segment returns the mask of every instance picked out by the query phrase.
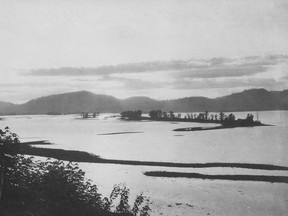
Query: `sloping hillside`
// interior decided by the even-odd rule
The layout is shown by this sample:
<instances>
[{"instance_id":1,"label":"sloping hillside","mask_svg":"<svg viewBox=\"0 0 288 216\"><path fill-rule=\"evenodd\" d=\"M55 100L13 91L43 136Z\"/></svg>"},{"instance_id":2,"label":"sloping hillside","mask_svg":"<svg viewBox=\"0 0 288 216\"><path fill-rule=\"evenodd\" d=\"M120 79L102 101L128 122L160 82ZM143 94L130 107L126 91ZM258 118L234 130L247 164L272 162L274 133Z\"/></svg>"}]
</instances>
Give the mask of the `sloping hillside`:
<instances>
[{"instance_id":1,"label":"sloping hillside","mask_svg":"<svg viewBox=\"0 0 288 216\"><path fill-rule=\"evenodd\" d=\"M287 109L287 102L288 100L287 93L281 92L270 92L264 89L252 89L250 90L246 90L242 92L219 98L215 99L215 101L218 105L218 109L222 111L249 111L260 110L258 111L265 110L276 110Z\"/></svg>"},{"instance_id":2,"label":"sloping hillside","mask_svg":"<svg viewBox=\"0 0 288 216\"><path fill-rule=\"evenodd\" d=\"M15 111L16 113L27 114L35 114L58 113L65 113L65 114L69 113L92 112L110 112L112 113L121 111L121 106L118 100L112 96L100 95L96 95L90 92L85 91L76 92L63 94L55 95L39 98L18 106Z\"/></svg>"},{"instance_id":3,"label":"sloping hillside","mask_svg":"<svg viewBox=\"0 0 288 216\"><path fill-rule=\"evenodd\" d=\"M10 112L12 112L10 111L14 109L16 105L12 104L14 103L4 102L0 101L0 114L5 114Z\"/></svg>"},{"instance_id":4,"label":"sloping hillside","mask_svg":"<svg viewBox=\"0 0 288 216\"><path fill-rule=\"evenodd\" d=\"M252 89L245 91L214 99L211 99L203 97L189 97L172 100L164 100L160 101L152 99L148 97L133 97L125 99L118 99L114 97L106 95L99 95L91 93L92 92L83 91L54 95L43 97L29 101L23 104L17 105L5 102L0 102L0 114L63 114L87 112L118 113L124 110L142 110L147 113L151 110L159 109L164 111L185 112L221 111L239 111L284 110L288 110L288 90L282 91L268 91L264 89Z\"/></svg>"},{"instance_id":5,"label":"sloping hillside","mask_svg":"<svg viewBox=\"0 0 288 216\"><path fill-rule=\"evenodd\" d=\"M121 101L121 105L123 110L141 110L145 112L148 112L154 109L163 109L165 102L163 101L159 101L152 99L148 97L133 97L122 100Z\"/></svg>"},{"instance_id":6,"label":"sloping hillside","mask_svg":"<svg viewBox=\"0 0 288 216\"><path fill-rule=\"evenodd\" d=\"M213 110L217 109L217 108L213 99L211 99L203 97L189 97L185 98L173 100L170 100L165 102L165 107L164 105L163 110L167 111L184 112L199 112L209 110Z\"/></svg>"}]
</instances>

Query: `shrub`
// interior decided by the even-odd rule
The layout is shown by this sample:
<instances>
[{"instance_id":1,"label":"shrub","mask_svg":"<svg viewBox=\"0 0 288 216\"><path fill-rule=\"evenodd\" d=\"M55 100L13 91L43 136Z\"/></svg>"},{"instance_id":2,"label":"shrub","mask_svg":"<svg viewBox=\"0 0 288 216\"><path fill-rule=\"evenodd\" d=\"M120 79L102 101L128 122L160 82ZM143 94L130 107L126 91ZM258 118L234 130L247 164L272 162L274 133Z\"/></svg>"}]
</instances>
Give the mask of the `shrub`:
<instances>
[{"instance_id":1,"label":"shrub","mask_svg":"<svg viewBox=\"0 0 288 216\"><path fill-rule=\"evenodd\" d=\"M0 215L7 216L15 215L24 216L89 216L108 216L112 215L133 216L148 216L151 210L149 206L149 201L141 193L136 199L132 208L129 204L129 198L130 190L124 185L115 185L109 198L102 198L102 196L98 191L97 186L92 183L92 181L85 178L85 172L79 168L78 163L67 162L51 159L43 161L36 160L32 157L28 157L21 155L11 155L9 157L9 163L5 163L5 179L3 186L3 195L0 201ZM3 144L10 132L2 135L0 142ZM4 162L6 161L6 155L4 152L5 158L0 159ZM12 144L11 140L4 143L6 144ZM1 162L1 170L4 166Z\"/></svg>"}]
</instances>

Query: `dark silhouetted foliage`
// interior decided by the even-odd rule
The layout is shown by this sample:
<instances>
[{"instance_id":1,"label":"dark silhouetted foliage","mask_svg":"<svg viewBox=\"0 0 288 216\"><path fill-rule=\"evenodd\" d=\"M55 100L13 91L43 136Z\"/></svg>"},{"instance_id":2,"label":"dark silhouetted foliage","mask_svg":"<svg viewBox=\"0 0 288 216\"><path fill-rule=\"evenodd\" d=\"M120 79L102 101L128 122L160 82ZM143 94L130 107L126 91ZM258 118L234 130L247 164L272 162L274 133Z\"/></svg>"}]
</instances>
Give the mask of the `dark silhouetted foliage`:
<instances>
[{"instance_id":1,"label":"dark silhouetted foliage","mask_svg":"<svg viewBox=\"0 0 288 216\"><path fill-rule=\"evenodd\" d=\"M125 111L121 112L121 116L122 118L126 118L130 120L140 120L143 112L140 110L136 110L138 111Z\"/></svg>"},{"instance_id":2,"label":"dark silhouetted foliage","mask_svg":"<svg viewBox=\"0 0 288 216\"><path fill-rule=\"evenodd\" d=\"M158 119L164 117L163 115L162 117L162 111L160 110L153 110L149 112L149 116L154 119ZM167 114L166 117L167 119Z\"/></svg>"},{"instance_id":3,"label":"dark silhouetted foliage","mask_svg":"<svg viewBox=\"0 0 288 216\"><path fill-rule=\"evenodd\" d=\"M246 121L251 122L255 121L253 120L254 118L255 117L251 114L247 114Z\"/></svg>"},{"instance_id":4,"label":"dark silhouetted foliage","mask_svg":"<svg viewBox=\"0 0 288 216\"><path fill-rule=\"evenodd\" d=\"M10 132L10 131L9 127L7 127L3 130L0 129L0 202L1 202L3 194L3 190L6 180L6 175L8 167L12 165L10 164L13 164L13 160L14 149L17 143L18 145L19 141L17 134Z\"/></svg>"},{"instance_id":5,"label":"dark silhouetted foliage","mask_svg":"<svg viewBox=\"0 0 288 216\"><path fill-rule=\"evenodd\" d=\"M96 185L92 184L92 181L85 178L85 172L81 170L77 163L67 162L52 159L48 159L44 161L38 161L31 157L27 157L22 155L15 155L9 154L9 164L3 159L5 166L1 165L1 169L5 167L5 180L3 186L3 195L0 201L0 216L16 215L23 216L101 216L111 216L115 215L128 216L140 216L149 215L150 211L149 202L142 194L137 197L132 208L129 204L129 189L120 185L116 185L113 190L109 199L104 197L99 193ZM9 132L9 128L1 131L1 148L7 145L13 145L14 142L19 143L17 135ZM6 156L6 152L2 153Z\"/></svg>"},{"instance_id":6,"label":"dark silhouetted foliage","mask_svg":"<svg viewBox=\"0 0 288 216\"><path fill-rule=\"evenodd\" d=\"M223 112L220 112L219 117L219 119L221 122L224 121L225 116Z\"/></svg>"}]
</instances>

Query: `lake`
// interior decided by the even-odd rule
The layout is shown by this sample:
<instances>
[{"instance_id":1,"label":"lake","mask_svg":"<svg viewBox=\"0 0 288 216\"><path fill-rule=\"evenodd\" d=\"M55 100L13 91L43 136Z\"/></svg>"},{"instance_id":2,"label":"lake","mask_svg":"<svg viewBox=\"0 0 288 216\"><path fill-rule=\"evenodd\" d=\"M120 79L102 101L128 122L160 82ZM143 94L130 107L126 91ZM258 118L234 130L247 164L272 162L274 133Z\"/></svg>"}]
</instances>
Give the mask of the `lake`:
<instances>
[{"instance_id":1,"label":"lake","mask_svg":"<svg viewBox=\"0 0 288 216\"><path fill-rule=\"evenodd\" d=\"M184 132L174 132L176 128L204 126L211 126L211 124L190 123L180 122L126 121L120 120L113 114L102 114L96 119L80 119L78 115L66 115L58 116L46 115L24 116L3 116L4 120L0 121L0 127L10 126L11 131L19 135L21 141L47 140L55 145L44 147L86 151L107 159L188 163L206 163L213 162L266 164L288 166L288 111L267 111L258 113L262 123L270 124L275 126L236 128L219 130ZM162 178L144 176L144 172L153 171L191 172L216 175L221 174L236 175L240 174L255 175L274 175L288 176L288 171L277 171L257 170L238 168L183 168L136 166L109 164L103 164L81 163L80 166L86 171L87 177L92 179L99 188L99 192L108 196L114 184L125 183L131 190L131 197L142 192L151 199L152 215L270 215L287 215L288 209L288 184L282 183L191 179L185 178ZM245 118L248 112L235 112L236 118Z\"/></svg>"}]
</instances>

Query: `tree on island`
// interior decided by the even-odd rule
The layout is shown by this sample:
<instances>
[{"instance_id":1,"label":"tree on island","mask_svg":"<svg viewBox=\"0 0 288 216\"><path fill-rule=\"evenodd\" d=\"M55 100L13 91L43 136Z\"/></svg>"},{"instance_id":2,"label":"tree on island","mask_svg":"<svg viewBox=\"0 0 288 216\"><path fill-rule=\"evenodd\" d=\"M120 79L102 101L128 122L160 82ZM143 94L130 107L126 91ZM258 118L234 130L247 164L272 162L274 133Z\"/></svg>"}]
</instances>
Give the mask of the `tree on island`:
<instances>
[{"instance_id":1,"label":"tree on island","mask_svg":"<svg viewBox=\"0 0 288 216\"><path fill-rule=\"evenodd\" d=\"M167 112L165 112L164 110L163 114L163 118L166 118L167 120L168 116Z\"/></svg>"},{"instance_id":2,"label":"tree on island","mask_svg":"<svg viewBox=\"0 0 288 216\"><path fill-rule=\"evenodd\" d=\"M197 117L198 120L204 120L205 118L205 114L203 113L199 113Z\"/></svg>"},{"instance_id":3,"label":"tree on island","mask_svg":"<svg viewBox=\"0 0 288 216\"><path fill-rule=\"evenodd\" d=\"M162 118L162 111L160 110L153 110L149 112L149 116L154 119L157 119Z\"/></svg>"},{"instance_id":4,"label":"tree on island","mask_svg":"<svg viewBox=\"0 0 288 216\"><path fill-rule=\"evenodd\" d=\"M189 115L188 113L190 119L194 119L194 117L193 113Z\"/></svg>"},{"instance_id":5,"label":"tree on island","mask_svg":"<svg viewBox=\"0 0 288 216\"><path fill-rule=\"evenodd\" d=\"M175 115L173 111L169 111L169 115L170 119L174 119L175 117Z\"/></svg>"},{"instance_id":6,"label":"tree on island","mask_svg":"<svg viewBox=\"0 0 288 216\"><path fill-rule=\"evenodd\" d=\"M228 120L231 121L235 121L235 115L231 113L228 115Z\"/></svg>"},{"instance_id":7,"label":"tree on island","mask_svg":"<svg viewBox=\"0 0 288 216\"><path fill-rule=\"evenodd\" d=\"M254 122L254 116L251 114L247 114L246 121L249 122Z\"/></svg>"},{"instance_id":8,"label":"tree on island","mask_svg":"<svg viewBox=\"0 0 288 216\"><path fill-rule=\"evenodd\" d=\"M120 114L122 118L128 118L130 120L140 120L143 112L141 111L143 110L139 110L135 111L124 111L120 113L122 114Z\"/></svg>"},{"instance_id":9,"label":"tree on island","mask_svg":"<svg viewBox=\"0 0 288 216\"><path fill-rule=\"evenodd\" d=\"M223 112L220 112L219 116L219 120L222 122L223 120L224 122L225 116Z\"/></svg>"},{"instance_id":10,"label":"tree on island","mask_svg":"<svg viewBox=\"0 0 288 216\"><path fill-rule=\"evenodd\" d=\"M214 115L212 114L210 116L210 118L213 122L214 118Z\"/></svg>"},{"instance_id":11,"label":"tree on island","mask_svg":"<svg viewBox=\"0 0 288 216\"><path fill-rule=\"evenodd\" d=\"M204 115L204 119L207 120L208 120L209 112L207 111L205 111Z\"/></svg>"}]
</instances>

